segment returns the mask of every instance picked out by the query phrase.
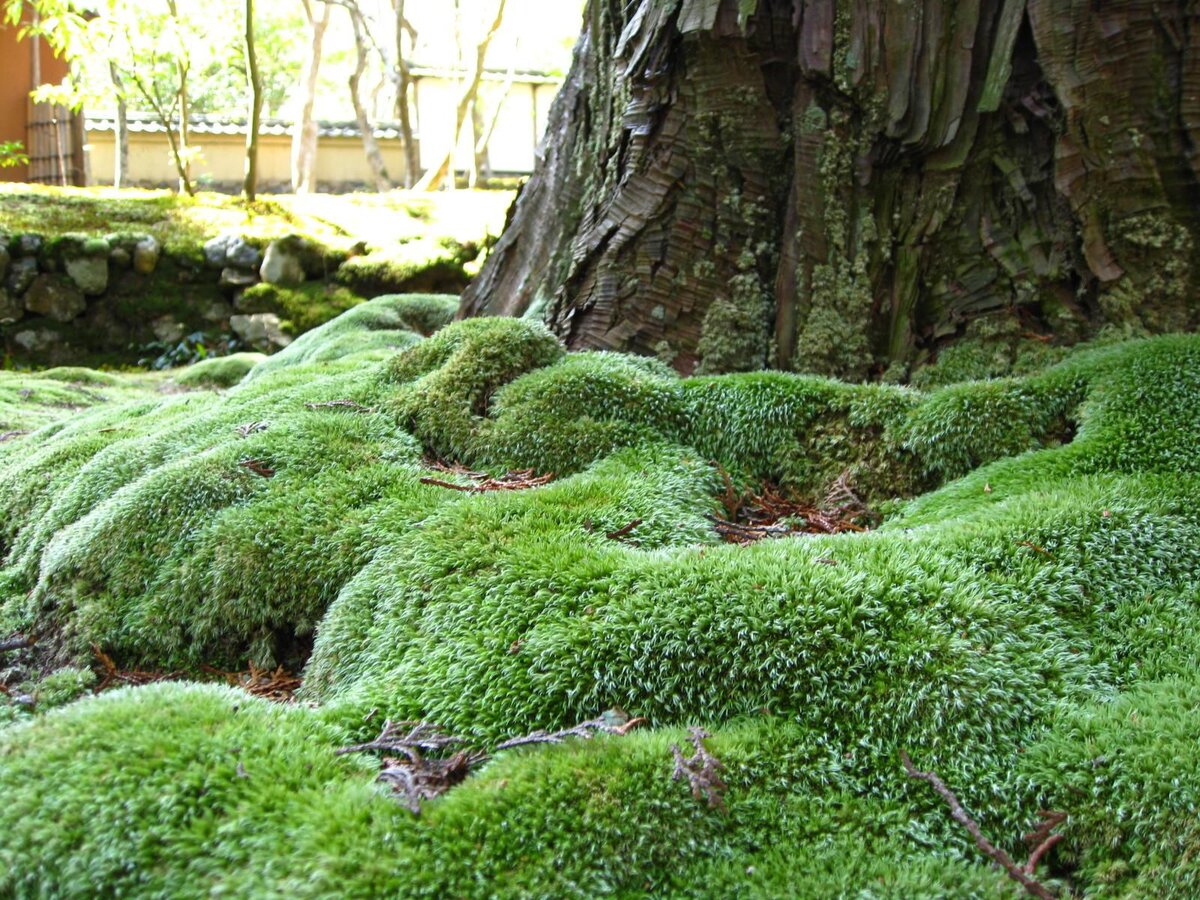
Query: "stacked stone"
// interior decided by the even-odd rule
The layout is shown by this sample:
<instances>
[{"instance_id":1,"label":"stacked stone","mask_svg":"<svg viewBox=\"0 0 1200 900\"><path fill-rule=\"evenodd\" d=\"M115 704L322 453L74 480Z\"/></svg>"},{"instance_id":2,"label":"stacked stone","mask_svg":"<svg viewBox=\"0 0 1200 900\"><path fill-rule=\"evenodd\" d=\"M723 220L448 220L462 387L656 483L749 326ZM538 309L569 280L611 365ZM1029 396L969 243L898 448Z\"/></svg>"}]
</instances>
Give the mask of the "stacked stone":
<instances>
[{"instance_id":1,"label":"stacked stone","mask_svg":"<svg viewBox=\"0 0 1200 900\"><path fill-rule=\"evenodd\" d=\"M261 282L285 286L301 285L309 276L311 265L306 268L306 261L321 254L309 241L294 235L271 241L264 252L237 234L225 234L212 239L204 245L204 256L209 267L220 272L219 284L224 291L232 297L234 309L242 311L242 296L246 288ZM292 340L282 331L280 318L274 313L240 313L230 316L230 328L248 345L265 351L285 346Z\"/></svg>"}]
</instances>

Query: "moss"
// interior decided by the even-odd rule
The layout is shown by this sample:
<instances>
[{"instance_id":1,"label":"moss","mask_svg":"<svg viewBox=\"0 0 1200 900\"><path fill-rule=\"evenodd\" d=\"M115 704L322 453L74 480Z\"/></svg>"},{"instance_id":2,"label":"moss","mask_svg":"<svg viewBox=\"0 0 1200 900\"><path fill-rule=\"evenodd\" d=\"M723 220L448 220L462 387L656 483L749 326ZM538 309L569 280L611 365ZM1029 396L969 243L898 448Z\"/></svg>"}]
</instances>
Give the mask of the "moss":
<instances>
[{"instance_id":1,"label":"moss","mask_svg":"<svg viewBox=\"0 0 1200 900\"><path fill-rule=\"evenodd\" d=\"M1194 772L1198 763L1195 735L1200 724L1200 683L1192 673L1182 677L1140 685L1112 700L1063 711L1045 736L1030 748L1020 763L1024 776L1041 789L1047 806L1069 810L1065 844L1070 862L1080 868L1080 879L1092 887L1088 894L1100 897L1163 896L1192 897L1200 888L1200 863L1196 862L1200 839Z\"/></svg>"},{"instance_id":2,"label":"moss","mask_svg":"<svg viewBox=\"0 0 1200 900\"><path fill-rule=\"evenodd\" d=\"M363 298L345 288L321 282L308 282L295 287L259 283L246 289L238 302L238 311L247 314L267 312L275 313L283 320L285 329L291 334L301 334L326 323L347 310L363 302Z\"/></svg>"},{"instance_id":3,"label":"moss","mask_svg":"<svg viewBox=\"0 0 1200 900\"><path fill-rule=\"evenodd\" d=\"M255 367L249 377L253 379L282 369L309 364L355 359L365 361L389 358L396 351L410 346L418 342L418 335L411 330L406 319L413 305L436 304L441 298L436 295L387 295L354 307L350 311L298 338L287 347Z\"/></svg>"},{"instance_id":4,"label":"moss","mask_svg":"<svg viewBox=\"0 0 1200 900\"><path fill-rule=\"evenodd\" d=\"M415 240L400 245L393 250L349 258L338 270L336 278L339 283L364 296L410 292L459 293L470 281L463 266L477 255L478 248L449 241Z\"/></svg>"},{"instance_id":5,"label":"moss","mask_svg":"<svg viewBox=\"0 0 1200 900\"><path fill-rule=\"evenodd\" d=\"M940 772L993 837L1015 853L1039 806L1073 799L1081 819L1044 876L1053 881L1079 859L1073 890L1187 880L1191 831L1162 824L1187 813L1190 795L1169 795L1186 767L1191 695L1151 686L1193 679L1200 655L1195 579L1200 567L1200 338L1184 335L1088 349L1036 374L923 391L768 372L681 380L659 363L611 354L566 354L541 326L510 319L455 322L424 341L404 329L397 298L363 304L256 367L236 388L107 404L48 426L22 451L0 443L0 623L34 630L63 661L95 640L125 663L162 666L302 660L315 629L303 704L279 710L223 689L172 685L88 699L0 731L0 893L83 894L289 893L386 895L778 893L781 885L810 884L830 894L890 888L901 895L1013 895L925 786L903 777L897 750ZM615 705L650 719L652 727L624 738L504 753L415 818L371 784L375 769L333 754L338 744L373 735L384 718L437 721L483 747L514 733L573 724ZM710 458L750 481L770 476L814 493L844 465L860 473L874 495L922 493L871 534L792 538L742 547L720 544L709 520L721 485ZM427 451L476 465L562 464L562 476L535 490L471 494L422 483ZM729 784L725 814L710 811L672 778L669 747L688 723L708 723ZM1095 734L1116 753L1113 780L1089 762L1090 732L1078 730L1107 702L1142 685L1162 694L1144 734L1119 709ZM407 334L414 343L387 361L315 356L373 333ZM1152 765L1160 731L1182 761ZM1110 799L1129 817L1104 822Z\"/></svg>"},{"instance_id":6,"label":"moss","mask_svg":"<svg viewBox=\"0 0 1200 900\"><path fill-rule=\"evenodd\" d=\"M236 353L228 356L213 357L191 365L173 374L173 380L178 384L188 387L207 387L226 388L231 387L241 381L251 369L268 357L263 353Z\"/></svg>"},{"instance_id":7,"label":"moss","mask_svg":"<svg viewBox=\"0 0 1200 900\"><path fill-rule=\"evenodd\" d=\"M488 416L495 391L525 372L552 363L564 354L556 338L543 325L520 320L498 318L453 323L430 338L397 355L388 366L389 378L398 384L389 404L405 426L435 454L452 460L470 458L484 418Z\"/></svg>"}]
</instances>

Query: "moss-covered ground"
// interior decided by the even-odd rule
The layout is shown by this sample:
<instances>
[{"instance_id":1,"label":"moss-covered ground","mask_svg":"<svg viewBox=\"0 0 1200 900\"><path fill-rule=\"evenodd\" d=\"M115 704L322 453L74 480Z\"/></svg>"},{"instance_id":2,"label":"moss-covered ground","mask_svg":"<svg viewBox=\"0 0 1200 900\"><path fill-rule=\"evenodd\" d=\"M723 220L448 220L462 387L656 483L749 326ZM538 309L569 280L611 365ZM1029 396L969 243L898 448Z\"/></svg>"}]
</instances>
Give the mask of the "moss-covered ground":
<instances>
[{"instance_id":1,"label":"moss-covered ground","mask_svg":"<svg viewBox=\"0 0 1200 900\"><path fill-rule=\"evenodd\" d=\"M462 242L479 241L488 233L497 234L512 196L510 192L458 192L449 195L404 193L349 195L269 195L250 205L232 196L207 192L191 197L164 190L47 187L35 185L5 184L0 205L0 233L19 234L28 232L46 235L75 233L98 236L114 233L153 234L169 252L196 254L207 239L231 231L258 243L297 232L329 247L343 247L361 239L380 249L422 238L452 238Z\"/></svg>"},{"instance_id":2,"label":"moss-covered ground","mask_svg":"<svg viewBox=\"0 0 1200 900\"><path fill-rule=\"evenodd\" d=\"M36 701L6 704L0 744L0 893L19 896L853 896L1016 896L1019 888L985 860L927 785L904 777L899 751L942 776L994 840L1019 859L1039 808L1067 812L1062 838L1037 873L1049 886L1096 896L1193 896L1200 888L1196 730L1200 712L1200 336L1172 336L1086 348L1023 376L921 390L773 373L682 379L655 362L613 354L567 354L541 326L508 318L446 323L452 305L432 297L387 297L362 305L255 365L232 388L111 398L0 444L0 633L37 636L35 648L10 656ZM375 779L379 759L335 749L376 735L384 719L433 721L485 749L512 735L571 726L615 706L650 722L629 734L503 751L416 816ZM721 512L722 469L739 490L769 483L817 498L842 474L887 518L868 534L792 537L742 546L721 543L708 515ZM205 680L202 666L239 667L248 662L303 667L302 703L281 707ZM690 724L707 726L728 789L713 808L672 778L672 752ZM429 469L434 459L494 472L525 468L557 477L530 490L473 494L430 483L458 477ZM94 645L128 668L183 671L185 680L86 696Z\"/></svg>"}]
</instances>

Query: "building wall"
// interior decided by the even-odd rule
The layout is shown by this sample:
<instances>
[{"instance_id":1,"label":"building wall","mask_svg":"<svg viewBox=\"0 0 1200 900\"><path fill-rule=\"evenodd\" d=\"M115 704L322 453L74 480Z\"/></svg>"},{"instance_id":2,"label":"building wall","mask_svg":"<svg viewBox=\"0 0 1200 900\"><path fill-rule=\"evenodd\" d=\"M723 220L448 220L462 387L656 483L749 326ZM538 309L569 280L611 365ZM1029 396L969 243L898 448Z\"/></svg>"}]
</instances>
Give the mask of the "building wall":
<instances>
[{"instance_id":1,"label":"building wall","mask_svg":"<svg viewBox=\"0 0 1200 900\"><path fill-rule=\"evenodd\" d=\"M191 141L201 149L201 157L192 164L192 175L198 184L239 185L243 178L245 158L245 137L241 135L194 134ZM373 177L359 138L325 138L320 140L317 163L317 179L319 183L341 186L372 185ZM130 138L130 181L135 184L176 184L178 179L166 135L161 133L131 133ZM262 188L291 184L291 137L261 134L259 142L259 183ZM88 131L91 182L95 184L112 184L115 165L115 134L110 131ZM396 180L403 178L404 160L399 141L379 141L389 174Z\"/></svg>"},{"instance_id":2,"label":"building wall","mask_svg":"<svg viewBox=\"0 0 1200 900\"><path fill-rule=\"evenodd\" d=\"M486 126L502 96L504 101L487 149L492 172L500 173L529 173L533 170L537 146L546 126L550 104L558 90L558 84L514 83L505 96L500 82L489 81L480 86ZM451 78L421 77L414 92L414 128L419 134L419 156L422 170L439 162L451 137L460 85ZM341 188L373 185L373 177L358 137L322 137L317 148L317 178L320 185ZM201 149L201 157L193 166L193 175L200 184L240 185L244 168L244 135L192 134L192 142ZM130 183L176 185L177 179L166 134L135 132L130 135ZM264 188L290 184L291 137L262 134L259 154L260 185ZM113 180L115 136L111 131L91 131L87 134L91 183L111 184ZM400 140L380 138L379 143L389 175L398 184L404 183L404 154ZM460 142L457 163L460 170L468 168L472 151L472 137L467 127Z\"/></svg>"},{"instance_id":3,"label":"building wall","mask_svg":"<svg viewBox=\"0 0 1200 900\"><path fill-rule=\"evenodd\" d=\"M529 173L533 169L536 149L545 130L550 105L559 88L558 84L514 83L505 97L502 82L486 81L479 87L486 126L498 102L503 98L503 105L488 147L489 162L494 172ZM417 82L415 92L416 120L414 124L422 136L420 162L422 169L439 163L452 136L461 86L449 78L421 77ZM458 145L457 166L461 171L468 167L472 151L471 129L469 121Z\"/></svg>"},{"instance_id":4,"label":"building wall","mask_svg":"<svg viewBox=\"0 0 1200 900\"><path fill-rule=\"evenodd\" d=\"M28 147L29 141L28 133L30 106L29 93L36 86L32 82L32 55L33 41L27 40L17 41L17 29L7 26L0 26L0 142L18 141ZM66 62L55 57L43 42L39 42L42 83L59 83L66 77L68 69ZM0 169L0 182L20 182L28 179L28 169L24 166Z\"/></svg>"}]
</instances>

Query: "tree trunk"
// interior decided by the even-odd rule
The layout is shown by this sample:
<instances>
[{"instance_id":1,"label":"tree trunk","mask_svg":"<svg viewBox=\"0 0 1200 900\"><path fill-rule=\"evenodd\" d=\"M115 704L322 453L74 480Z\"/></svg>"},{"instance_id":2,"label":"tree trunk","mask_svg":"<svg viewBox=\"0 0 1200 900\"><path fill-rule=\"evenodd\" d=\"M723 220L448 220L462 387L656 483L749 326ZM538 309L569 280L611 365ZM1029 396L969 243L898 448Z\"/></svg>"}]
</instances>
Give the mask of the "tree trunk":
<instances>
[{"instance_id":1,"label":"tree trunk","mask_svg":"<svg viewBox=\"0 0 1200 900\"><path fill-rule=\"evenodd\" d=\"M128 105L125 93L125 86L117 64L110 61L109 65L110 79L113 86L117 112L116 120L113 186L118 189L124 187L129 170L129 150Z\"/></svg>"},{"instance_id":2,"label":"tree trunk","mask_svg":"<svg viewBox=\"0 0 1200 900\"><path fill-rule=\"evenodd\" d=\"M409 33L411 44L415 46L417 39L417 33L405 15L405 0L393 0L395 12L396 60L396 114L399 121L405 156L405 186L411 188L417 180L420 165L418 148L414 138L409 105L409 93L412 83L410 66L404 52L404 33Z\"/></svg>"},{"instance_id":3,"label":"tree trunk","mask_svg":"<svg viewBox=\"0 0 1200 900\"><path fill-rule=\"evenodd\" d=\"M252 202L256 199L258 176L258 159L259 139L263 102L263 86L256 53L254 27L254 9L253 0L244 0L245 28L245 46L247 66L247 77L250 96L243 195L247 201Z\"/></svg>"},{"instance_id":4,"label":"tree trunk","mask_svg":"<svg viewBox=\"0 0 1200 900\"><path fill-rule=\"evenodd\" d=\"M510 212L510 224L463 301L464 314L540 315L572 347L659 353L684 373L779 367L857 378L898 377L971 329L1014 328L1029 336L1073 342L1109 326L1131 332L1179 329L1198 324L1196 253L1200 240L1200 12L1193 3L1141 0L1102 5L1082 0L639 0L590 0L571 72L553 107L538 165Z\"/></svg>"},{"instance_id":5,"label":"tree trunk","mask_svg":"<svg viewBox=\"0 0 1200 900\"><path fill-rule=\"evenodd\" d=\"M302 71L301 84L302 95L300 115L294 129L292 148L292 188L295 193L310 193L316 190L316 161L318 141L318 128L313 116L323 49L324 37L329 24L332 7L322 2L320 17L316 15L311 2L306 1L304 6L310 29L310 40Z\"/></svg>"},{"instance_id":6,"label":"tree trunk","mask_svg":"<svg viewBox=\"0 0 1200 900\"><path fill-rule=\"evenodd\" d=\"M357 124L360 132L365 154L372 171L377 192L385 192L391 190L393 185L389 176L370 121L360 95L360 83L367 64L369 52L364 22L356 7L347 6L353 26L356 49L356 67L349 80L349 88Z\"/></svg>"},{"instance_id":7,"label":"tree trunk","mask_svg":"<svg viewBox=\"0 0 1200 900\"><path fill-rule=\"evenodd\" d=\"M471 78L460 97L456 111L455 125L450 146L438 165L432 166L415 186L415 190L430 191L437 190L448 176L453 180L452 163L460 136L469 111L476 97L483 72L487 51L491 41L501 26L507 0L499 0L496 14L491 26L476 47L476 56Z\"/></svg>"}]
</instances>

